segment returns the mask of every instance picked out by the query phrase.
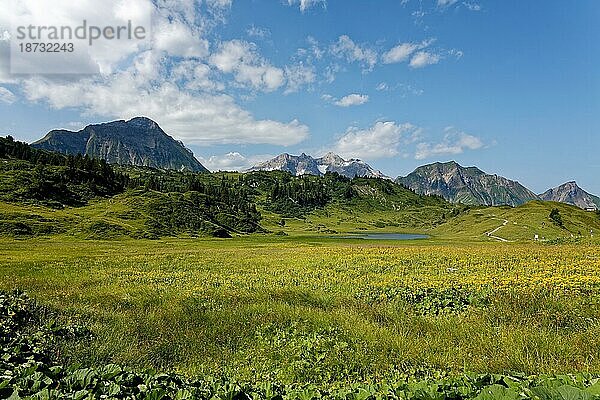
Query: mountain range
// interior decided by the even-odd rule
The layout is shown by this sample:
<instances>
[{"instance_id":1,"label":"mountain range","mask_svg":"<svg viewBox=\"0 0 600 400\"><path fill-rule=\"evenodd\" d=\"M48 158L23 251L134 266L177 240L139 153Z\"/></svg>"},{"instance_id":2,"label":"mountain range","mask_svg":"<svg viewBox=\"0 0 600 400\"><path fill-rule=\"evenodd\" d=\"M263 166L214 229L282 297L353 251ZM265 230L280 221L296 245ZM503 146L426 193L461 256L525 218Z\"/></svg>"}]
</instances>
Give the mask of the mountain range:
<instances>
[{"instance_id":1,"label":"mountain range","mask_svg":"<svg viewBox=\"0 0 600 400\"><path fill-rule=\"evenodd\" d=\"M33 143L32 147L73 155L80 154L103 159L110 163L122 165L147 166L162 169L184 170L196 172L209 172L194 156L193 153L181 143L165 133L156 122L144 117L137 117L127 121L122 120L99 124L89 125L77 132L66 130L53 130L49 132L41 139Z\"/></svg>"},{"instance_id":2,"label":"mountain range","mask_svg":"<svg viewBox=\"0 0 600 400\"><path fill-rule=\"evenodd\" d=\"M419 167L405 177L397 177L396 182L403 185L420 194L441 196L451 202L473 205L484 205L488 206L503 205L517 206L535 200L554 201L574 205L584 209L600 209L600 198L590 194L582 189L573 181L564 184L538 195L534 193L518 182L496 175L487 174L476 167L464 167L453 161L443 163L435 163Z\"/></svg>"},{"instance_id":3,"label":"mountain range","mask_svg":"<svg viewBox=\"0 0 600 400\"><path fill-rule=\"evenodd\" d=\"M529 201L538 199L537 195L516 181L510 180L501 176L488 174L475 167L464 167L453 161L443 163L435 163L419 167L405 177L397 177L396 182L420 194L429 195L438 195L451 202L473 205L484 205L488 206L505 205L515 206L523 204Z\"/></svg>"},{"instance_id":4,"label":"mountain range","mask_svg":"<svg viewBox=\"0 0 600 400\"><path fill-rule=\"evenodd\" d=\"M437 195L451 202L472 205L496 206L501 205L517 206L533 200L555 201L574 205L586 209L600 209L600 199L579 188L575 182L569 182L539 195L533 192L518 182L495 174L488 174L476 167L464 167L454 161L443 163L437 162L419 167L405 177L398 177L395 181L419 194L426 195ZM276 170L285 171L297 176L307 174L320 176L328 172L335 172L347 177L371 177L391 179L364 162L356 159L346 160L330 152L320 158L314 158L304 153L298 156L285 153L259 164L246 171L271 171Z\"/></svg>"},{"instance_id":5,"label":"mountain range","mask_svg":"<svg viewBox=\"0 0 600 400\"><path fill-rule=\"evenodd\" d=\"M195 172L209 172L183 144L164 132L156 122L144 117L137 117L127 121L123 120L85 126L81 131L52 130L41 139L33 143L32 147L68 154L81 154L104 159L110 163L122 165L147 166L162 169L185 170ZM437 162L419 167L405 177L399 177L394 181L421 195L438 195L451 202L487 206L506 205L517 206L532 200L554 201L571 204L586 209L600 209L600 198L583 190L574 182L568 182L538 195L518 182L498 175L486 173L476 167L464 167L453 161L443 163ZM363 177L392 179L358 159L344 159L330 151L322 157L315 158L303 153L298 156L285 153L250 168L245 172L281 170L296 176L307 174L321 176L331 171L350 178Z\"/></svg>"},{"instance_id":6,"label":"mountain range","mask_svg":"<svg viewBox=\"0 0 600 400\"><path fill-rule=\"evenodd\" d=\"M374 169L366 163L357 159L352 159L346 160L337 155L332 152L330 152L319 158L314 158L304 153L298 156L291 155L286 153L280 155L270 160L258 164L247 170L248 172L255 171L271 171L276 170L285 171L297 176L307 174L321 176L328 172L336 172L341 175L351 178L356 177L365 177L391 179L379 171Z\"/></svg>"}]
</instances>

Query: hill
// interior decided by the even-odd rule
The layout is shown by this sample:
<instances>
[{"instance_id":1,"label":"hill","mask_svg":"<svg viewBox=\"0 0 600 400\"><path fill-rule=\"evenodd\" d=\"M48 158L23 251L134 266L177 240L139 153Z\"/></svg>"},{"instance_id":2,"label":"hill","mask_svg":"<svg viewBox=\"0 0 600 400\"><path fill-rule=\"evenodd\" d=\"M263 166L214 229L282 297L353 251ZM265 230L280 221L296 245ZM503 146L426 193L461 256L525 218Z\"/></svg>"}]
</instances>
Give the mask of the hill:
<instances>
[{"instance_id":1,"label":"hill","mask_svg":"<svg viewBox=\"0 0 600 400\"><path fill-rule=\"evenodd\" d=\"M122 167L118 169L105 161L80 155L74 156L37 149L9 137L0 139L0 234L32 236L51 233L94 234L101 236L116 236L149 237L172 236L181 234L227 236L234 232L247 233L261 230L259 225L260 215L257 211L247 189L239 182L210 174L161 170L145 167ZM119 211L115 214L110 212L115 206Z\"/></svg>"},{"instance_id":2,"label":"hill","mask_svg":"<svg viewBox=\"0 0 600 400\"><path fill-rule=\"evenodd\" d=\"M419 167L406 177L398 177L396 182L405 186L420 194L440 196L453 203L461 203L469 205L484 205L489 206L506 205L515 206L523 204L529 201L538 199L537 195L517 182L508 179L501 176L488 174L475 167L464 167L453 161L443 163L435 163Z\"/></svg>"},{"instance_id":3,"label":"hill","mask_svg":"<svg viewBox=\"0 0 600 400\"><path fill-rule=\"evenodd\" d=\"M541 238L552 239L584 236L591 230L600 231L600 218L597 214L559 203L537 201L518 207L476 207L449 203L440 196L420 195L390 180L375 178L348 178L333 171L320 176L312 175L295 176L283 171L260 171L245 173L199 173L130 166L111 166L104 161L83 156L65 155L35 148L8 138L0 138L0 235L24 237L58 234L87 238L157 238L171 236L211 236L226 237L236 234L263 233L278 233L284 235L342 234L362 231L427 233L437 237L479 240L497 240L494 236L509 240L530 240L536 233ZM555 207L561 218L550 219L550 213Z\"/></svg>"},{"instance_id":4,"label":"hill","mask_svg":"<svg viewBox=\"0 0 600 400\"><path fill-rule=\"evenodd\" d=\"M73 155L80 154L95 158L103 159L112 164L141 166L145 166L164 169L183 170L198 172L209 172L182 143L177 141L163 131L156 122L144 117L137 117L127 121L122 120L88 126L77 132L65 130L52 130L46 136L31 145L35 148Z\"/></svg>"},{"instance_id":5,"label":"hill","mask_svg":"<svg viewBox=\"0 0 600 400\"><path fill-rule=\"evenodd\" d=\"M303 227L294 231L312 231L313 227L305 221L314 212L337 210L345 215L364 214L374 218L379 213L389 214L383 222L378 221L376 226L390 222L393 226L414 227L440 220L440 216L453 207L441 198L418 195L388 180L373 178L349 178L329 172L321 176L308 175L297 177L285 172L218 173L210 174L164 170L147 167L111 166L105 161L78 155L74 156L38 149L10 138L0 138L0 180L3 184L0 193L0 233L13 236L30 236L60 233L88 237L153 237L187 235L201 235L226 236L236 233L265 232L263 225L278 231L283 219L294 220ZM356 220L356 224L373 226L371 218ZM408 213L421 216L407 218Z\"/></svg>"},{"instance_id":6,"label":"hill","mask_svg":"<svg viewBox=\"0 0 600 400\"><path fill-rule=\"evenodd\" d=\"M40 203L57 208L61 208L67 205L83 205L90 199L101 196L111 196L123 191L128 177L117 172L103 160L94 159L78 154L77 156L67 155L36 149L25 143L15 141L9 135L6 139L0 137L0 200L28 203Z\"/></svg>"},{"instance_id":7,"label":"hill","mask_svg":"<svg viewBox=\"0 0 600 400\"><path fill-rule=\"evenodd\" d=\"M590 233L597 237L600 232L600 213L585 211L577 207L561 203L541 201L537 200L517 207L481 207L469 209L460 215L434 230L434 234L445 237L479 240L498 241L518 241L523 240L532 241L537 236L540 242L555 241L575 241L591 237ZM557 223L550 215L554 209L559 213L561 224Z\"/></svg>"}]
</instances>

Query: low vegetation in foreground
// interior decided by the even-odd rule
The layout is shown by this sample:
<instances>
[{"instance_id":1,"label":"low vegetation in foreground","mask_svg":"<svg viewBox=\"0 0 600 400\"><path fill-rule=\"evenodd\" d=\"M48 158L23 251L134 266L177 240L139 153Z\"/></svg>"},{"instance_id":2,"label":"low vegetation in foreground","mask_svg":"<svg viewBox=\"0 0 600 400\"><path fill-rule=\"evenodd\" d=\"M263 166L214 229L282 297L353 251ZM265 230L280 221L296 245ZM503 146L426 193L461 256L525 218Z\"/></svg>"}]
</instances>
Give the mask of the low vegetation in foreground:
<instances>
[{"instance_id":1,"label":"low vegetation in foreground","mask_svg":"<svg viewBox=\"0 0 600 400\"><path fill-rule=\"evenodd\" d=\"M54 362L53 353L60 344L64 345L74 340L89 340L91 333L75 325L57 326L51 312L19 292L0 292L0 327L1 335L0 367L4 373L0 377L0 397L10 399L30 398L35 399L65 398L70 399L110 398L115 399L137 398L150 399L282 399L378 399L382 398L401 399L522 399L526 398L543 399L591 399L600 397L600 382L589 374L529 377L519 374L507 375L469 374L453 377L441 374L420 376L408 374L399 374L392 379L373 383L356 383L349 385L282 384L270 381L242 383L224 378L192 378L172 373L157 373L149 370L143 371L112 364L89 368L78 366L65 367Z\"/></svg>"},{"instance_id":2,"label":"low vegetation in foreground","mask_svg":"<svg viewBox=\"0 0 600 400\"><path fill-rule=\"evenodd\" d=\"M43 304L41 315L33 305L32 316L5 329L19 329L16 340L43 340L39 346L3 344L5 372L2 378L3 394L18 387L23 396L48 389L42 396L100 396L152 398L186 398L190 396L226 398L379 398L594 398L600 369L600 249L595 245L497 244L430 244L416 241L398 245L352 241L257 237L253 238L102 241L53 239L1 240L0 245L2 260L0 289L24 289L35 302L22 298L23 305ZM15 350L26 362L38 362L26 352L37 348L44 357L37 367L5 368ZM144 372L149 367L168 375ZM59 338L42 339L58 332ZM3 319L17 314L8 310Z\"/></svg>"}]
</instances>

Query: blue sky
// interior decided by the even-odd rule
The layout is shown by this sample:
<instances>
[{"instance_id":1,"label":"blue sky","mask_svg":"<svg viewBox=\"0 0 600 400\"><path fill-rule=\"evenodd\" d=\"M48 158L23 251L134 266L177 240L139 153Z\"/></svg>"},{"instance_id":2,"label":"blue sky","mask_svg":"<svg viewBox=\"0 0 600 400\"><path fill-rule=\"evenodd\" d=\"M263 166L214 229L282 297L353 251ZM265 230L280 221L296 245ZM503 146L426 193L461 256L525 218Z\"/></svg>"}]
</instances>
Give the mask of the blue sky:
<instances>
[{"instance_id":1,"label":"blue sky","mask_svg":"<svg viewBox=\"0 0 600 400\"><path fill-rule=\"evenodd\" d=\"M114 49L109 65L102 51L90 56L110 66L95 76L17 76L8 74L5 61L0 64L0 132L29 142L38 139L52 128L80 129L88 123L145 115L157 121L167 133L183 141L211 169L241 168L282 152L319 155L332 149L345 157L361 158L390 176L405 175L421 164L451 159L520 181L538 193L572 179L589 192L600 194L600 133L600 23L600 3L594 0L571 2L558 1L410 0L403 1L229 0L179 1L157 0L153 2L153 39L134 49ZM0 56L7 56L7 35L0 35ZM56 7L68 9L68 1L58 1ZM85 17L79 10L73 21Z\"/></svg>"}]
</instances>

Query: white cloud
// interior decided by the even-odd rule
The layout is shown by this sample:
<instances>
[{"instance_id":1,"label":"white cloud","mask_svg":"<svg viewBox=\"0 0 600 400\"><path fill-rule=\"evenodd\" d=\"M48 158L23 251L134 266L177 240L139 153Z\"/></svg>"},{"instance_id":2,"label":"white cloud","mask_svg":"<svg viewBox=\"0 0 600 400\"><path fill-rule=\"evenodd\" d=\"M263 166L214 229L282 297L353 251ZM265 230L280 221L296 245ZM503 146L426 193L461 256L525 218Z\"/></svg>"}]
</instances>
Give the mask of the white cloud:
<instances>
[{"instance_id":1,"label":"white cloud","mask_svg":"<svg viewBox=\"0 0 600 400\"><path fill-rule=\"evenodd\" d=\"M190 90L210 92L221 91L225 89L223 83L213 78L214 73L211 69L210 66L200 61L194 60L185 60L180 62L172 68L171 73L172 82L180 82L185 88Z\"/></svg>"},{"instance_id":2,"label":"white cloud","mask_svg":"<svg viewBox=\"0 0 600 400\"><path fill-rule=\"evenodd\" d=\"M209 45L207 40L201 38L199 32L195 32L188 26L178 21L163 21L155 28L154 41L154 47L158 50L164 51L173 56L186 57L207 57L209 50Z\"/></svg>"},{"instance_id":3,"label":"white cloud","mask_svg":"<svg viewBox=\"0 0 600 400\"><path fill-rule=\"evenodd\" d=\"M463 57L464 54L463 51L455 49L452 49L447 52L447 55L455 57L457 60Z\"/></svg>"},{"instance_id":4,"label":"white cloud","mask_svg":"<svg viewBox=\"0 0 600 400\"><path fill-rule=\"evenodd\" d=\"M149 81L154 80L160 78L161 70L160 71L161 56L156 52L150 50L138 54L133 61L133 67L136 72L136 76L140 79L145 79Z\"/></svg>"},{"instance_id":5,"label":"white cloud","mask_svg":"<svg viewBox=\"0 0 600 400\"><path fill-rule=\"evenodd\" d=\"M284 72L282 69L265 64L255 65L241 64L236 72L235 77L236 81L245 85L249 85L253 88L263 90L269 92L275 90L283 85L284 81Z\"/></svg>"},{"instance_id":6,"label":"white cloud","mask_svg":"<svg viewBox=\"0 0 600 400\"><path fill-rule=\"evenodd\" d=\"M307 66L300 64L296 65L288 66L285 67L285 75L287 79L287 89L283 92L287 94L297 92L302 86L311 84L315 82L316 78L315 66Z\"/></svg>"},{"instance_id":7,"label":"white cloud","mask_svg":"<svg viewBox=\"0 0 600 400\"><path fill-rule=\"evenodd\" d=\"M378 57L377 52L363 45L363 46L356 44L348 35L343 35L338 38L337 42L331 46L330 50L333 55L339 58L344 58L349 62L358 62L362 64L367 71L371 71L377 62Z\"/></svg>"},{"instance_id":8,"label":"white cloud","mask_svg":"<svg viewBox=\"0 0 600 400\"><path fill-rule=\"evenodd\" d=\"M196 25L197 20L203 28L207 21L203 16L202 10L199 9L195 0L153 0L153 2L156 6L158 15L167 20L177 20L182 22L189 26ZM211 9L213 8L217 9L220 7L212 7L211 4L207 4L207 8Z\"/></svg>"},{"instance_id":9,"label":"white cloud","mask_svg":"<svg viewBox=\"0 0 600 400\"><path fill-rule=\"evenodd\" d=\"M416 53L411 59L409 64L411 68L415 68L415 69L424 67L430 65L437 64L441 59L441 55L430 52L424 51L420 51Z\"/></svg>"},{"instance_id":10,"label":"white cloud","mask_svg":"<svg viewBox=\"0 0 600 400\"><path fill-rule=\"evenodd\" d=\"M392 91L396 91L400 93L401 97L406 97L410 95L419 96L423 94L424 90L415 87L409 84L401 83L397 83L391 86L386 82L382 82L377 85L375 89L378 91L385 91L383 92Z\"/></svg>"},{"instance_id":11,"label":"white cloud","mask_svg":"<svg viewBox=\"0 0 600 400\"><path fill-rule=\"evenodd\" d=\"M207 168L212 171L244 171L259 163L270 159L274 157L273 155L259 155L245 156L238 152L230 152L223 155L213 155L207 158L199 157L199 161Z\"/></svg>"},{"instance_id":12,"label":"white cloud","mask_svg":"<svg viewBox=\"0 0 600 400\"><path fill-rule=\"evenodd\" d=\"M299 5L299 7L300 11L304 13L308 9L313 7L320 6L325 9L327 5L327 4L326 0L288 0L287 3L290 6L294 6Z\"/></svg>"},{"instance_id":13,"label":"white cloud","mask_svg":"<svg viewBox=\"0 0 600 400\"><path fill-rule=\"evenodd\" d=\"M45 2L38 0L4 0L2 4L2 13L0 13L0 27L21 26L69 26L73 28L81 26L85 19L88 25L107 26L121 26L131 21L135 26L140 25L146 29L146 38L150 37L152 15L156 10L151 0L131 0L126 2L118 0L107 0L100 2L93 0L78 0L76 4L69 0L54 0L51 7ZM75 52L59 57L28 55L22 62L20 58L13 58L13 62L16 66L21 67L21 72L34 71L42 71L49 73L83 72L109 74L124 60L149 46L149 39L141 40L114 39L110 40L98 40L90 47L87 40L74 38L68 40L74 43Z\"/></svg>"},{"instance_id":14,"label":"white cloud","mask_svg":"<svg viewBox=\"0 0 600 400\"><path fill-rule=\"evenodd\" d=\"M239 40L232 40L221 43L216 52L211 55L210 60L211 64L224 73L233 73L236 82L254 89L269 91L275 90L283 85L285 81L284 71L282 69L272 66L257 53L255 44Z\"/></svg>"},{"instance_id":15,"label":"white cloud","mask_svg":"<svg viewBox=\"0 0 600 400\"><path fill-rule=\"evenodd\" d=\"M313 37L308 35L307 40L307 41L309 45L309 50L314 59L319 60L321 59L324 53L324 52L320 47L319 42Z\"/></svg>"},{"instance_id":16,"label":"white cloud","mask_svg":"<svg viewBox=\"0 0 600 400\"><path fill-rule=\"evenodd\" d=\"M456 3L459 0L437 0L437 3L438 7L447 7L452 5Z\"/></svg>"},{"instance_id":17,"label":"white cloud","mask_svg":"<svg viewBox=\"0 0 600 400\"><path fill-rule=\"evenodd\" d=\"M402 97L405 97L409 95L419 96L423 94L425 90L418 88L416 88L409 84L398 84L397 88L401 93Z\"/></svg>"},{"instance_id":18,"label":"white cloud","mask_svg":"<svg viewBox=\"0 0 600 400\"><path fill-rule=\"evenodd\" d=\"M481 5L478 4L474 2L463 2L463 4L468 10L473 11L481 11Z\"/></svg>"},{"instance_id":19,"label":"white cloud","mask_svg":"<svg viewBox=\"0 0 600 400\"><path fill-rule=\"evenodd\" d=\"M258 26L252 25L246 30L246 34L251 37L255 37L261 39L268 38L271 34L270 30L266 28L256 27Z\"/></svg>"},{"instance_id":20,"label":"white cloud","mask_svg":"<svg viewBox=\"0 0 600 400\"><path fill-rule=\"evenodd\" d=\"M167 66L159 63L155 68L159 71L158 78L150 82L136 67L137 63L133 63L132 67L108 77L85 78L78 81L60 81L39 77L32 78L22 81L23 89L28 101L45 101L52 107L58 109L74 107L80 107L86 115L121 118L130 118L135 116L144 115L156 120L166 132L186 142L204 145L231 143L261 143L287 146L301 142L309 136L309 129L296 120L285 123L267 119L257 120L248 112L235 103L230 95L205 93L196 94L178 86L165 71ZM198 63L193 69L193 74L206 74L206 67Z\"/></svg>"},{"instance_id":21,"label":"white cloud","mask_svg":"<svg viewBox=\"0 0 600 400\"><path fill-rule=\"evenodd\" d=\"M385 82L381 82L376 86L376 90L379 91L388 91L389 89L389 85Z\"/></svg>"},{"instance_id":22,"label":"white cloud","mask_svg":"<svg viewBox=\"0 0 600 400\"><path fill-rule=\"evenodd\" d=\"M387 52L382 55L382 61L387 64L394 63L402 62L407 60L412 53L417 49L417 45L413 43L403 43L394 47Z\"/></svg>"},{"instance_id":23,"label":"white cloud","mask_svg":"<svg viewBox=\"0 0 600 400\"><path fill-rule=\"evenodd\" d=\"M16 97L13 92L8 89L4 87L0 87L0 103L11 104L15 102L16 101Z\"/></svg>"},{"instance_id":24,"label":"white cloud","mask_svg":"<svg viewBox=\"0 0 600 400\"><path fill-rule=\"evenodd\" d=\"M484 145L483 141L479 138L475 136L459 131L452 127L447 127L442 141L438 143L432 143L422 142L417 144L415 159L419 160L442 155L454 155L463 153L466 150L476 150L482 148Z\"/></svg>"},{"instance_id":25,"label":"white cloud","mask_svg":"<svg viewBox=\"0 0 600 400\"><path fill-rule=\"evenodd\" d=\"M205 29L211 29L218 24L226 22L226 16L232 5L233 0L206 0L204 3L206 8L202 9L202 1L198 0L163 0L161 1L178 2L189 3L195 15L196 21L200 20L200 25Z\"/></svg>"},{"instance_id":26,"label":"white cloud","mask_svg":"<svg viewBox=\"0 0 600 400\"><path fill-rule=\"evenodd\" d=\"M210 58L210 62L222 72L231 73L235 71L241 65L245 63L252 63L256 61L257 56L254 52L253 47L250 43L239 40L232 40L220 44L217 52L213 53Z\"/></svg>"},{"instance_id":27,"label":"white cloud","mask_svg":"<svg viewBox=\"0 0 600 400\"><path fill-rule=\"evenodd\" d=\"M388 51L382 55L382 61L386 64L397 63L407 61L409 58L415 51L424 49L425 48L435 41L435 39L429 39L419 43L409 42L399 44Z\"/></svg>"},{"instance_id":28,"label":"white cloud","mask_svg":"<svg viewBox=\"0 0 600 400\"><path fill-rule=\"evenodd\" d=\"M419 134L420 129L409 123L399 124L393 121L378 121L372 126L366 129L361 129L354 127L348 128L344 135L339 138L334 147L335 152L346 158L360 158L370 160L393 157L400 154L401 146L412 141Z\"/></svg>"},{"instance_id":29,"label":"white cloud","mask_svg":"<svg viewBox=\"0 0 600 400\"><path fill-rule=\"evenodd\" d=\"M357 94L353 93L345 96L338 100L333 102L336 105L342 107L346 107L360 105L365 104L369 99L368 95Z\"/></svg>"},{"instance_id":30,"label":"white cloud","mask_svg":"<svg viewBox=\"0 0 600 400\"><path fill-rule=\"evenodd\" d=\"M309 36L305 39L308 45L307 47L299 48L297 49L293 59L301 61L307 64L312 64L322 59L325 52L320 46L319 42L312 36Z\"/></svg>"},{"instance_id":31,"label":"white cloud","mask_svg":"<svg viewBox=\"0 0 600 400\"><path fill-rule=\"evenodd\" d=\"M78 131L82 129L89 124L82 121L68 121L70 122L65 122L56 126L60 127L62 129L66 129L76 131Z\"/></svg>"},{"instance_id":32,"label":"white cloud","mask_svg":"<svg viewBox=\"0 0 600 400\"><path fill-rule=\"evenodd\" d=\"M210 6L208 7L219 8L230 8L233 0L206 0L206 3Z\"/></svg>"},{"instance_id":33,"label":"white cloud","mask_svg":"<svg viewBox=\"0 0 600 400\"><path fill-rule=\"evenodd\" d=\"M445 56L453 56L458 59L462 57L463 53L459 50L453 49L448 51L442 50L428 49L435 39L429 39L418 43L416 42L408 42L399 44L383 54L382 57L382 62L388 64L404 62L409 60L409 66L414 69L422 68L428 65L438 64Z\"/></svg>"},{"instance_id":34,"label":"white cloud","mask_svg":"<svg viewBox=\"0 0 600 400\"><path fill-rule=\"evenodd\" d=\"M448 9L455 5L457 9L461 6L464 6L467 10L472 11L481 11L482 7L478 2L474 1L464 1L460 3L456 0L437 0L437 8L443 10Z\"/></svg>"},{"instance_id":35,"label":"white cloud","mask_svg":"<svg viewBox=\"0 0 600 400\"><path fill-rule=\"evenodd\" d=\"M341 68L341 66L337 64L331 64L326 67L325 70L324 74L325 82L329 83L329 84L334 82L336 78L336 74L340 72Z\"/></svg>"}]
</instances>

